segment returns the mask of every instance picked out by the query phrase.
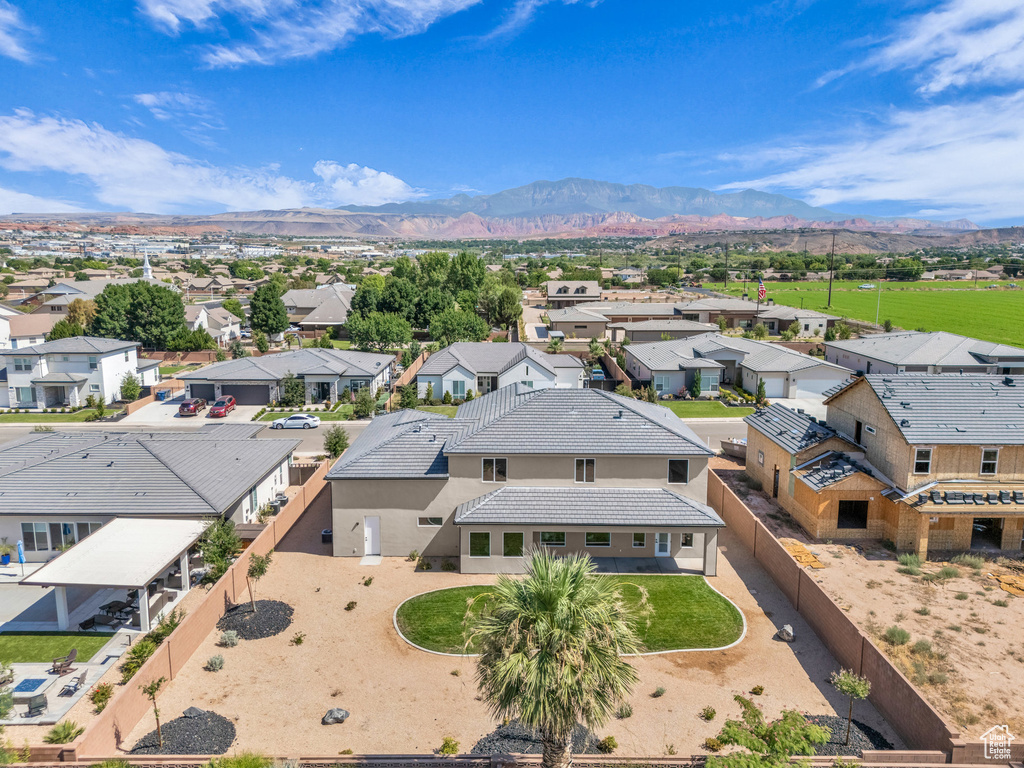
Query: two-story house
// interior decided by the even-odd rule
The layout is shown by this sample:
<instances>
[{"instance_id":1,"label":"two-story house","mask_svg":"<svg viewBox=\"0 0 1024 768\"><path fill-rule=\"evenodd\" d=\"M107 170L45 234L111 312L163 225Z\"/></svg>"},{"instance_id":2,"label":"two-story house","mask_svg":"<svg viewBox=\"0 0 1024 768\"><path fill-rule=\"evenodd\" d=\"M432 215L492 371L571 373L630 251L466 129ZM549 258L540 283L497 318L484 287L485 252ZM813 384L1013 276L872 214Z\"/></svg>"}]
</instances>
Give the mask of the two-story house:
<instances>
[{"instance_id":1,"label":"two-story house","mask_svg":"<svg viewBox=\"0 0 1024 768\"><path fill-rule=\"evenodd\" d=\"M72 337L11 350L0 350L0 361L6 370L7 388L0 391L0 407L40 409L58 407L75 407L84 405L88 397L92 396L106 403L119 399L121 384L129 373L137 376L145 387L158 382L158 361L138 361L137 343L96 337Z\"/></svg>"},{"instance_id":2,"label":"two-story house","mask_svg":"<svg viewBox=\"0 0 1024 768\"><path fill-rule=\"evenodd\" d=\"M925 555L930 551L964 551L972 549L1021 550L1024 533L1024 380L997 376L932 374L872 375L855 380L827 398L827 424L775 404L748 417L747 474L756 480L814 537L834 539L889 539L899 548Z\"/></svg>"},{"instance_id":3,"label":"two-story house","mask_svg":"<svg viewBox=\"0 0 1024 768\"><path fill-rule=\"evenodd\" d=\"M587 303L600 301L602 297L600 284L596 281L571 281L551 280L543 284L547 298L547 302L552 309L561 309L583 303Z\"/></svg>"},{"instance_id":4,"label":"two-story house","mask_svg":"<svg viewBox=\"0 0 1024 768\"><path fill-rule=\"evenodd\" d=\"M464 399L470 390L478 396L517 382L536 388L556 387L565 388L582 388L585 377L585 366L581 359L573 355L556 355L544 353L522 343L459 342L451 345L430 356L417 373L416 381L419 397L425 397L429 385L435 398L442 398L447 391L455 399Z\"/></svg>"},{"instance_id":5,"label":"two-story house","mask_svg":"<svg viewBox=\"0 0 1024 768\"><path fill-rule=\"evenodd\" d=\"M223 307L201 304L185 306L185 318L187 327L191 330L202 328L206 329L213 339L223 346L240 337L241 331L240 319Z\"/></svg>"},{"instance_id":6,"label":"two-story house","mask_svg":"<svg viewBox=\"0 0 1024 768\"><path fill-rule=\"evenodd\" d=\"M339 556L407 556L413 549L426 556L456 559L464 573L522 572L527 551L542 546L559 553L585 552L595 557L672 557L678 567L715 575L718 531L724 524L706 503L707 463L711 452L679 418L663 407L593 389L535 389L515 383L459 406L455 419L407 409L374 419L326 475L332 484L334 555Z\"/></svg>"}]
</instances>

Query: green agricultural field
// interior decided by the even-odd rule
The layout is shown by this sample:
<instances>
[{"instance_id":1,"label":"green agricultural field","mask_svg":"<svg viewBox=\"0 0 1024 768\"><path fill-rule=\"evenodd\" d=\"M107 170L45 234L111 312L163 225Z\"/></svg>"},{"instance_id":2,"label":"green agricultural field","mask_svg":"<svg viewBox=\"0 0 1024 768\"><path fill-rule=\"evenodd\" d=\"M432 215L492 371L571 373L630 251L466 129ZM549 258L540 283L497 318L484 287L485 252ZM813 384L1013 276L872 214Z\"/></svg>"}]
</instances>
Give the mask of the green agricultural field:
<instances>
[{"instance_id":1,"label":"green agricultural field","mask_svg":"<svg viewBox=\"0 0 1024 768\"><path fill-rule=\"evenodd\" d=\"M865 281L833 283L832 308L827 308L828 282L784 283L766 282L767 295L779 304L810 309L874 323L877 314L879 324L889 319L896 327L912 330L947 331L990 341L1024 347L1024 290L1006 288L1003 282L998 290L980 287L975 291L973 281L943 282L926 281L907 283L883 281L880 299L878 290L862 290L857 287ZM743 284L730 283L727 294L742 295ZM748 295L756 297L757 282L747 284ZM710 289L721 290L722 284L707 284ZM866 281L878 286L878 281ZM991 284L985 281L978 286Z\"/></svg>"}]
</instances>

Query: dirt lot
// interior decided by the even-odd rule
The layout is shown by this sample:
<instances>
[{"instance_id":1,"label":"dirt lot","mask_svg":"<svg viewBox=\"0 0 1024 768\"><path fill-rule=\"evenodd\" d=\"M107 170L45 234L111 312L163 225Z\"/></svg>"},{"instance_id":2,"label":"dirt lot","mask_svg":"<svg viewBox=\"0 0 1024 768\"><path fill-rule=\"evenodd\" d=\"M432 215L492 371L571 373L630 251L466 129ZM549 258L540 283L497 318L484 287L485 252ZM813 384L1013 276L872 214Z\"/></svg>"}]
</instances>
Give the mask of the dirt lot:
<instances>
[{"instance_id":1,"label":"dirt lot","mask_svg":"<svg viewBox=\"0 0 1024 768\"><path fill-rule=\"evenodd\" d=\"M993 576L1003 574L1024 575L1021 561L988 559L980 569L954 563L958 576L933 582L923 578L952 563L930 560L921 566L919 575L899 573L897 558L878 541L860 543L854 546L818 541L808 536L790 516L765 494L745 488L735 474L725 472L726 481L777 537L803 541L826 567L813 571L816 579L918 687L935 708L961 727L963 736L975 739L993 725L1006 723L1013 732L1024 732L1024 708L1020 692L1024 689L1024 646L1021 642L1024 619L1024 599L1005 592ZM909 631L910 641L898 646L884 640L885 631L894 626Z\"/></svg>"},{"instance_id":2,"label":"dirt lot","mask_svg":"<svg viewBox=\"0 0 1024 768\"><path fill-rule=\"evenodd\" d=\"M407 597L439 587L487 582L490 577L438 572L414 572L411 562L388 558L378 567L360 567L358 559L325 557L318 530L327 526L329 511L322 505L311 508L279 548L268 576L259 583L259 598L285 600L294 607L294 623L284 634L223 649L215 645L219 633L213 633L159 698L163 717L170 720L192 705L213 710L235 721L238 733L237 749L254 749L276 754L332 755L351 748L356 753L423 753L437 749L445 735L456 738L464 752L497 725L476 696L473 659L426 654L405 644L393 629L392 616L397 605ZM720 575L709 581L739 606L748 624L746 639L724 651L679 653L636 659L640 682L631 699L635 714L629 719L612 721L599 735L615 735L622 755L657 755L675 749L679 754L699 753L702 740L718 732L723 718L738 713L732 696L763 684L765 694L755 698L772 718L788 707L814 714L845 713L845 704L826 682L836 663L753 559L726 531L721 541ZM880 730L897 746L903 746L869 704L858 704L857 717ZM330 707L343 707L353 713L344 725L322 726L319 719ZM777 627L792 623L798 640L791 645L772 639ZM125 739L128 747L155 726L148 715ZM218 674L202 670L207 658L222 653L226 664ZM707 704L719 712L714 722L704 723L697 714ZM289 644L296 632L306 633L302 645ZM661 699L650 696L658 686L667 690ZM369 575L374 579L368 588L360 582ZM352 611L343 610L350 600L358 603Z\"/></svg>"}]
</instances>

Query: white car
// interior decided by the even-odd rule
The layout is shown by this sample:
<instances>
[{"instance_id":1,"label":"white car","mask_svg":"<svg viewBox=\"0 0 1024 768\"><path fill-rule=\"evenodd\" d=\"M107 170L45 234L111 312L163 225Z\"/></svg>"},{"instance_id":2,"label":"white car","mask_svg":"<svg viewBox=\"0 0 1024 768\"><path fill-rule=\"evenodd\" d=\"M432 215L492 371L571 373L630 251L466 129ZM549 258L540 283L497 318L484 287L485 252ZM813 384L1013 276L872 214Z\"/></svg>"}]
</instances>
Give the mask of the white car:
<instances>
[{"instance_id":1,"label":"white car","mask_svg":"<svg viewBox=\"0 0 1024 768\"><path fill-rule=\"evenodd\" d=\"M319 427L321 419L318 416L310 414L295 414L290 416L278 419L272 422L272 429L299 428L307 429Z\"/></svg>"},{"instance_id":2,"label":"white car","mask_svg":"<svg viewBox=\"0 0 1024 768\"><path fill-rule=\"evenodd\" d=\"M864 289L866 290L875 288L875 284L865 283L865 284L858 285L859 289Z\"/></svg>"}]
</instances>

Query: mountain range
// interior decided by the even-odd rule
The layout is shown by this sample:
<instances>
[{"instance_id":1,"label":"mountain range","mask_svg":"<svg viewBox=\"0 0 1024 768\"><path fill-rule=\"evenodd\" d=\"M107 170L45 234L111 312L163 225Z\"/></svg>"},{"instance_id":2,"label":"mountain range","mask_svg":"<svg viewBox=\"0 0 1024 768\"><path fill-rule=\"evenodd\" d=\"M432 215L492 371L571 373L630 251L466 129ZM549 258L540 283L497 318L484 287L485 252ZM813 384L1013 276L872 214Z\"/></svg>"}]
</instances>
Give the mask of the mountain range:
<instances>
[{"instance_id":1,"label":"mountain range","mask_svg":"<svg viewBox=\"0 0 1024 768\"><path fill-rule=\"evenodd\" d=\"M125 213L94 213L53 215L17 214L0 219L27 222L53 221L76 222L93 226L136 227L164 232L232 231L258 234L423 239L636 236L661 237L703 232L817 229L842 229L867 232L953 234L978 229L970 220L939 222L908 218L882 218L841 214L782 195L752 190L720 194L703 188L629 185L569 177L560 181L541 181L496 193L370 206L345 206L335 209L302 208L185 216Z\"/></svg>"}]
</instances>

